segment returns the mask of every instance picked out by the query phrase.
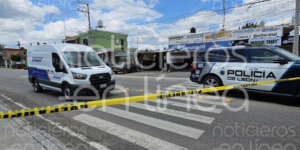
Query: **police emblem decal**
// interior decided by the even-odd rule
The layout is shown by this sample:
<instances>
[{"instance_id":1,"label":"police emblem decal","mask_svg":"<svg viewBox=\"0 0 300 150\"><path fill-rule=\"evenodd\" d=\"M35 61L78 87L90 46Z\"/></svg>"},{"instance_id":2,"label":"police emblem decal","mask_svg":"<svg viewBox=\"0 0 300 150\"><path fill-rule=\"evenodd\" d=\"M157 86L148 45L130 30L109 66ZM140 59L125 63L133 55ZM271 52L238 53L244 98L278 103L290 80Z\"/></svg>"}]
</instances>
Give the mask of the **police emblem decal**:
<instances>
[{"instance_id":1,"label":"police emblem decal","mask_svg":"<svg viewBox=\"0 0 300 150\"><path fill-rule=\"evenodd\" d=\"M221 70L220 73L221 75L225 75L225 71L223 70Z\"/></svg>"}]
</instances>

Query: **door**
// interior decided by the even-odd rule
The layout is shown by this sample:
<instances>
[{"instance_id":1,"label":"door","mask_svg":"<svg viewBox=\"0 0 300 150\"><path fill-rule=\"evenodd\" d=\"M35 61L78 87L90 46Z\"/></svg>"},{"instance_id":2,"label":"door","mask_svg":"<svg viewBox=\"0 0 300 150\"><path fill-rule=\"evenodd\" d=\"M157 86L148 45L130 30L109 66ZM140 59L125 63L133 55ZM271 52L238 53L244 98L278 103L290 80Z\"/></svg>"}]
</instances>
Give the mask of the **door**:
<instances>
[{"instance_id":1,"label":"door","mask_svg":"<svg viewBox=\"0 0 300 150\"><path fill-rule=\"evenodd\" d=\"M243 77L245 75L247 63L247 60L245 56L245 50L240 50L230 49L232 50L227 50L227 53L224 51L223 55L220 60L220 63L216 63L215 67L217 72L216 72L222 80L223 84L226 85L231 85L242 84L246 81L244 81L240 78Z\"/></svg>"},{"instance_id":2,"label":"door","mask_svg":"<svg viewBox=\"0 0 300 150\"><path fill-rule=\"evenodd\" d=\"M55 69L55 65L58 64L62 63L59 56L57 55L59 54L53 53L52 54L52 65L51 69L47 70L49 74L51 82L51 85L54 89L59 90L61 89L61 84L63 80L63 76L64 76L63 72L56 72Z\"/></svg>"},{"instance_id":3,"label":"door","mask_svg":"<svg viewBox=\"0 0 300 150\"><path fill-rule=\"evenodd\" d=\"M247 74L249 75L248 80L250 80L250 82L257 82L274 80L281 79L285 73L291 66L294 62L288 62L288 64L284 64L274 63L274 59L277 58L281 57L280 54L275 53L272 51L265 49L260 49L262 50L256 49L258 50L251 50L249 53L249 62L247 65ZM249 89L259 90L268 91L272 91L276 84L277 83L271 83L273 84L268 84L256 86L249 87ZM288 87L283 87L284 84L278 84L278 88L282 90L283 93L287 88Z\"/></svg>"}]
</instances>

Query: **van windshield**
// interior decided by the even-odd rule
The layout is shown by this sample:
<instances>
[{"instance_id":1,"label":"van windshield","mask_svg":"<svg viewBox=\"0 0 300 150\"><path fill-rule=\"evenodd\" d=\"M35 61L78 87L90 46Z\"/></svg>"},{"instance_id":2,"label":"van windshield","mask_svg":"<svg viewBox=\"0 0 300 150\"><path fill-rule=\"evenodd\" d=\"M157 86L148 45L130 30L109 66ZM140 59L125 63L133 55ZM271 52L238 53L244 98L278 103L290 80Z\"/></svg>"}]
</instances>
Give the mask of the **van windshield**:
<instances>
[{"instance_id":1,"label":"van windshield","mask_svg":"<svg viewBox=\"0 0 300 150\"><path fill-rule=\"evenodd\" d=\"M85 67L102 66L104 64L100 57L94 52L63 52L62 54L64 59L69 66L70 67Z\"/></svg>"}]
</instances>

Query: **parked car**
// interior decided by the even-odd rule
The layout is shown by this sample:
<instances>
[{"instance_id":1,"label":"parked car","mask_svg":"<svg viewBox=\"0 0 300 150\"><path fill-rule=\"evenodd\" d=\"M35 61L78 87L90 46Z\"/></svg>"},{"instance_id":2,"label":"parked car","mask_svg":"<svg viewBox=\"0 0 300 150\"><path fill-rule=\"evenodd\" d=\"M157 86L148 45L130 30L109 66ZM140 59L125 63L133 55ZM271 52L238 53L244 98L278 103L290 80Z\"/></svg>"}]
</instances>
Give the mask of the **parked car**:
<instances>
[{"instance_id":1,"label":"parked car","mask_svg":"<svg viewBox=\"0 0 300 150\"><path fill-rule=\"evenodd\" d=\"M14 62L16 63L11 65L13 66L10 66L14 69L24 68L25 66L26 65L20 62Z\"/></svg>"},{"instance_id":2,"label":"parked car","mask_svg":"<svg viewBox=\"0 0 300 150\"><path fill-rule=\"evenodd\" d=\"M120 63L116 63L118 64L112 67L111 68L115 74L118 74L118 72L123 72L125 74L129 72L138 72L142 69L140 67L132 63L130 64L126 62L118 62Z\"/></svg>"}]
</instances>

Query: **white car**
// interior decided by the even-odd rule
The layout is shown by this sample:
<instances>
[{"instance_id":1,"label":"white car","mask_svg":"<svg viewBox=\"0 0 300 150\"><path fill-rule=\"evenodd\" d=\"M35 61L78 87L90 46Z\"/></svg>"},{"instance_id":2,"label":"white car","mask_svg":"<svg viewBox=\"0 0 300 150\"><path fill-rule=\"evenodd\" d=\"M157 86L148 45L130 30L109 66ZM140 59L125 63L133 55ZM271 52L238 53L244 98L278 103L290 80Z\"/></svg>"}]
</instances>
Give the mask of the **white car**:
<instances>
[{"instance_id":1,"label":"white car","mask_svg":"<svg viewBox=\"0 0 300 150\"><path fill-rule=\"evenodd\" d=\"M114 75L110 67L107 66L95 52L94 50L89 47L83 45L71 44L54 44L52 45L42 45L29 47L27 53L28 70L28 74L29 82L33 84L34 91L38 93L43 91L43 89L47 89L56 91L61 92L68 98L73 95L77 88L85 86L79 93L86 93L92 90L99 92L103 91L109 87L112 89L115 87L115 82Z\"/></svg>"}]
</instances>

